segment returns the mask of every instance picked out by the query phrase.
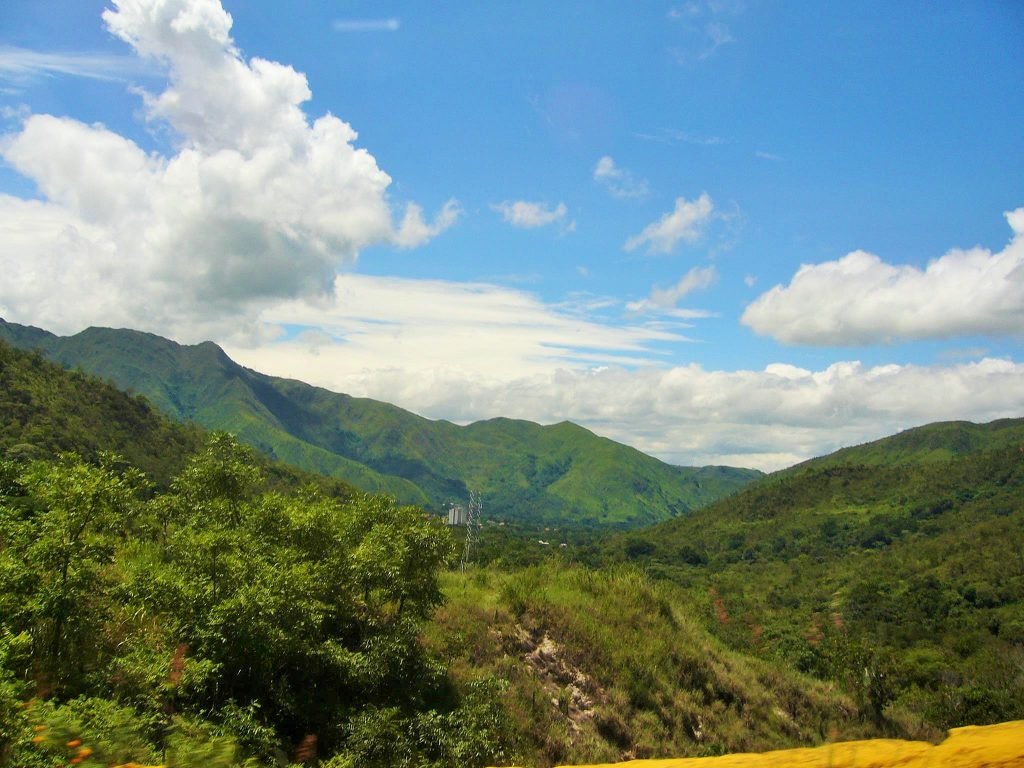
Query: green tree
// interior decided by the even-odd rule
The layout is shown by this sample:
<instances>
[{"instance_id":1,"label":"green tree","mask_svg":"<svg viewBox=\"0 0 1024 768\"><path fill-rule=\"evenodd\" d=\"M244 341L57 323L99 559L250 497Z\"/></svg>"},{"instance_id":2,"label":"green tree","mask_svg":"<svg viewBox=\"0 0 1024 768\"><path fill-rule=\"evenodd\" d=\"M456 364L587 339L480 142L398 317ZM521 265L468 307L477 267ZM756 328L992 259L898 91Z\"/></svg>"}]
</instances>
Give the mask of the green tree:
<instances>
[{"instance_id":1,"label":"green tree","mask_svg":"<svg viewBox=\"0 0 1024 768\"><path fill-rule=\"evenodd\" d=\"M0 522L7 564L4 575L5 587L12 589L20 605L11 617L14 631L29 631L34 641L36 659L41 662L48 679L59 687L85 672L89 653L95 653L96 626L107 608L104 597L109 584L103 568L111 562L118 539L126 533L138 507L138 495L146 482L137 470L121 468L119 458L105 453L95 466L70 453L53 462L33 462L18 479L26 495L25 504L5 506Z\"/></svg>"}]
</instances>

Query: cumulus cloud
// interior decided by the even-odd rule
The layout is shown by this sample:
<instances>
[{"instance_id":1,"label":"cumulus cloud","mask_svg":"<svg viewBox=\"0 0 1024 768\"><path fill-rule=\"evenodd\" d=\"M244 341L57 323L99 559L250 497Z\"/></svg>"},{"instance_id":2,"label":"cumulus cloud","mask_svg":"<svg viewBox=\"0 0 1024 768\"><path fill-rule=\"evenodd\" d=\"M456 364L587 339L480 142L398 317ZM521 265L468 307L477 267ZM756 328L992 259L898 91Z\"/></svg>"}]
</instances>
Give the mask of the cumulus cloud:
<instances>
[{"instance_id":1,"label":"cumulus cloud","mask_svg":"<svg viewBox=\"0 0 1024 768\"><path fill-rule=\"evenodd\" d=\"M462 210L456 201L453 199L446 202L431 224L424 219L422 207L414 203L407 204L405 213L401 225L393 236L394 243L403 248L414 248L437 236L453 225L462 214Z\"/></svg>"},{"instance_id":2,"label":"cumulus cloud","mask_svg":"<svg viewBox=\"0 0 1024 768\"><path fill-rule=\"evenodd\" d=\"M756 332L792 344L850 346L910 339L937 339L971 335L1021 335L1024 331L1024 207L1005 214L1014 236L1004 249L995 253L980 247L967 250L954 249L920 269L910 265L892 265L865 251L855 251L836 261L801 266L788 286L777 285L747 306L741 321Z\"/></svg>"},{"instance_id":3,"label":"cumulus cloud","mask_svg":"<svg viewBox=\"0 0 1024 768\"><path fill-rule=\"evenodd\" d=\"M713 214L713 204L711 198L703 192L697 200L689 201L681 197L676 199L674 209L646 227L642 232L628 239L624 245L625 251L632 251L645 245L649 254L669 253L673 251L680 240L691 243L699 239L704 227Z\"/></svg>"},{"instance_id":4,"label":"cumulus cloud","mask_svg":"<svg viewBox=\"0 0 1024 768\"><path fill-rule=\"evenodd\" d=\"M501 214L504 221L514 226L522 228L537 228L559 222L564 222L569 211L563 201L552 209L547 203L523 201L504 201L497 204L491 205L492 209Z\"/></svg>"},{"instance_id":5,"label":"cumulus cloud","mask_svg":"<svg viewBox=\"0 0 1024 768\"><path fill-rule=\"evenodd\" d=\"M0 308L9 319L23 319L61 331L120 318L120 322L189 339L210 333L206 324L224 320L232 327L250 321L265 302L288 297L330 295L337 267L354 261L365 246L386 243L413 248L438 234L457 220L459 206L451 200L430 223L418 205L408 205L396 226L388 193L391 180L367 151L356 147L357 132L330 113L310 122L301 106L312 97L305 76L288 66L258 58L244 59L230 36L232 19L217 0L119 0L102 16L109 30L132 47L138 56L162 66L169 78L163 92L143 94L146 119L170 128L179 146L172 155L153 154L102 126L49 115L29 115L18 131L1 139L0 154L9 166L36 183L44 202L0 197L0 261L6 278L0 286Z\"/></svg>"},{"instance_id":6,"label":"cumulus cloud","mask_svg":"<svg viewBox=\"0 0 1024 768\"><path fill-rule=\"evenodd\" d=\"M594 180L606 187L612 196L622 199L645 197L649 192L648 182L644 179L637 179L629 171L617 166L613 158L607 155L601 157L594 168L593 175Z\"/></svg>"},{"instance_id":7,"label":"cumulus cloud","mask_svg":"<svg viewBox=\"0 0 1024 768\"><path fill-rule=\"evenodd\" d=\"M655 286L648 297L639 301L631 302L626 305L627 310L634 313L640 313L656 311L666 312L691 318L698 317L708 317L709 313L698 310L678 310L676 305L686 296L696 290L708 288L717 278L717 272L714 266L691 268L675 285L665 289Z\"/></svg>"}]
</instances>

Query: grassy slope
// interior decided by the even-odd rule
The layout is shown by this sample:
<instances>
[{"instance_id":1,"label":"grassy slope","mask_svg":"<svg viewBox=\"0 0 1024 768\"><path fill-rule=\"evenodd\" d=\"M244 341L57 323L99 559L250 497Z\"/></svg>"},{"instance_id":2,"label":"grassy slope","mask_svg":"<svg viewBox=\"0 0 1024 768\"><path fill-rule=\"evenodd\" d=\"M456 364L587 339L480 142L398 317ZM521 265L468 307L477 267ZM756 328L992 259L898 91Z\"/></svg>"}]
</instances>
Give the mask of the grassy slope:
<instances>
[{"instance_id":1,"label":"grassy slope","mask_svg":"<svg viewBox=\"0 0 1024 768\"><path fill-rule=\"evenodd\" d=\"M436 508L451 500L466 500L469 489L481 489L487 514L512 519L540 521L571 520L578 524L634 526L671 518L728 494L760 476L756 471L720 467L684 468L671 466L569 423L547 426L499 418L462 427L443 421L431 421L385 403L330 392L296 381L266 376L237 365L212 343L186 347L147 333L93 328L68 338L0 322L0 333L22 345L39 347L54 360L110 378L117 385L142 394L178 419L192 419L207 427L230 430L246 442L297 466L345 479L368 490L390 492L404 501Z\"/></svg>"},{"instance_id":2,"label":"grassy slope","mask_svg":"<svg viewBox=\"0 0 1024 768\"><path fill-rule=\"evenodd\" d=\"M448 576L445 586L447 600L425 632L429 648L449 661L456 680L467 681L487 674L508 682L502 701L510 716L522 764L537 765L707 754L816 744L829 737L855 738L872 734L872 727L856 717L856 706L846 696L783 665L765 662L728 648L699 625L681 592L667 584L654 584L638 571L623 567L596 571L553 561L516 573L482 569Z\"/></svg>"},{"instance_id":3,"label":"grassy slope","mask_svg":"<svg viewBox=\"0 0 1024 768\"><path fill-rule=\"evenodd\" d=\"M932 425L802 465L687 517L617 539L609 548L618 556L645 562L653 571L686 586L712 626L736 648L788 659L804 668L858 685L853 663L867 654L888 666L887 680L897 703L934 728L1024 716L1024 419L977 425L962 423Z\"/></svg>"}]
</instances>

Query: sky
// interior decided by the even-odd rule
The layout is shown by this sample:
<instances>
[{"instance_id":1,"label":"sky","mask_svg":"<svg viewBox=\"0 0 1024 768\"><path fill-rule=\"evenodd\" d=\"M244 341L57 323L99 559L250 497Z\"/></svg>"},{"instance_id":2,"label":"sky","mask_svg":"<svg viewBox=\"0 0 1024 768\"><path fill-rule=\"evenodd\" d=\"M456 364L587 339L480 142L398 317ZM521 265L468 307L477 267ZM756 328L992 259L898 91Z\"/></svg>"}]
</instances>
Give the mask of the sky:
<instances>
[{"instance_id":1,"label":"sky","mask_svg":"<svg viewBox=\"0 0 1024 768\"><path fill-rule=\"evenodd\" d=\"M935 420L1024 417L1024 5L1014 0L800 3L742 0L444 3L326 0L4 0L0 21L0 317L67 335L91 326L136 328L190 343L212 339L245 366L461 423L504 415L552 424L567 419L678 465L728 464L769 470Z\"/></svg>"}]
</instances>

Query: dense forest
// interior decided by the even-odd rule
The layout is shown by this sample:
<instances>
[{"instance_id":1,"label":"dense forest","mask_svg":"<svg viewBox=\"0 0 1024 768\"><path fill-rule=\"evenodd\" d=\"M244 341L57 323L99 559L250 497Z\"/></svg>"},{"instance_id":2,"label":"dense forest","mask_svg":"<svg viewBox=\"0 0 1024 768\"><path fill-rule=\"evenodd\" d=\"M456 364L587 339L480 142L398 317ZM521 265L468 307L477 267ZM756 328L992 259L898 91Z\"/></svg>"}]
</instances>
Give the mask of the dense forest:
<instances>
[{"instance_id":1,"label":"dense forest","mask_svg":"<svg viewBox=\"0 0 1024 768\"><path fill-rule=\"evenodd\" d=\"M463 533L422 510L272 461L230 436L168 421L139 397L0 343L0 764L40 768L68 765L265 766L440 766L539 765L763 750L879 735L938 740L949 727L1024 718L1024 428L1019 420L982 427L941 425L782 472L708 508L654 527L616 534L524 523L486 526L469 566L458 568Z\"/></svg>"}]
</instances>

